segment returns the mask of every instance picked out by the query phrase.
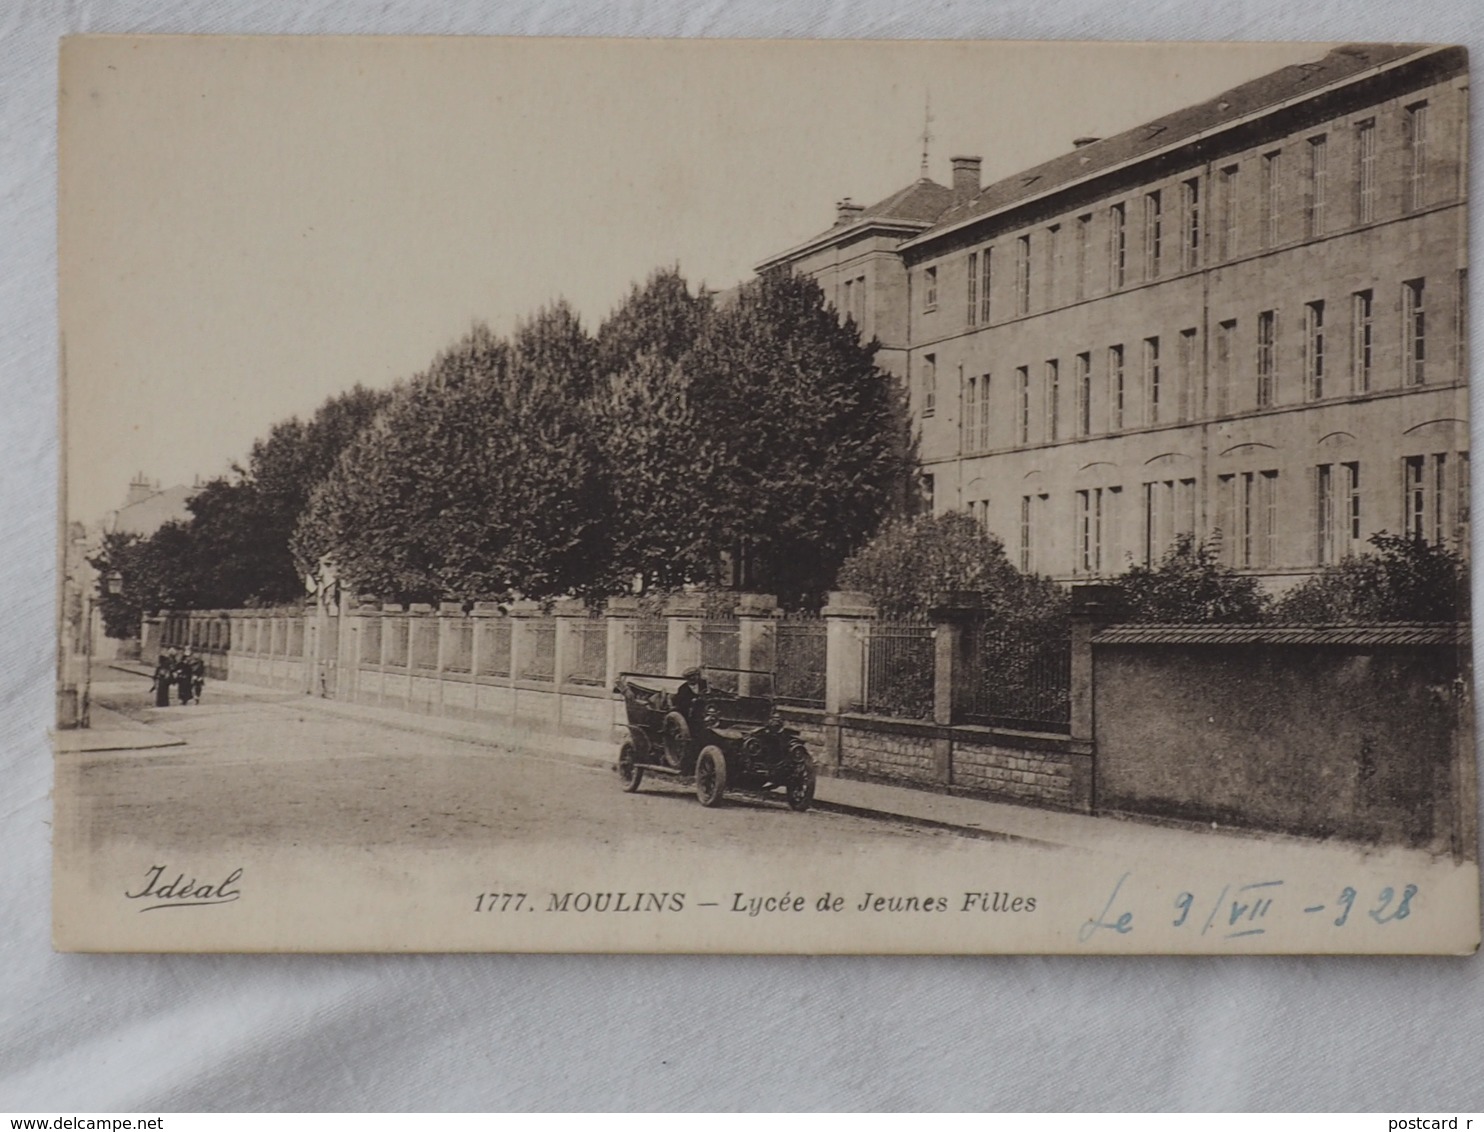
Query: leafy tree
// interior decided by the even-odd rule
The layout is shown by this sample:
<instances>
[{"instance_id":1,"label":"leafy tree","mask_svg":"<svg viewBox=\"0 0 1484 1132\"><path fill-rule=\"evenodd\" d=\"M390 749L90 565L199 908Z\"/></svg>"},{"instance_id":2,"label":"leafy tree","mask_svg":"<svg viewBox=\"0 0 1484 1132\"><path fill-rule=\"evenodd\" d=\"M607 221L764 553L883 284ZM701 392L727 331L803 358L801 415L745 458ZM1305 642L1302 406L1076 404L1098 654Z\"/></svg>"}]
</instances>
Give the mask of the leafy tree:
<instances>
[{"instance_id":1,"label":"leafy tree","mask_svg":"<svg viewBox=\"0 0 1484 1132\"><path fill-rule=\"evenodd\" d=\"M911 471L908 426L900 385L874 365L876 343L861 345L853 326L841 324L815 281L788 273L770 273L741 286L734 299L706 322L693 349L679 362L688 380L696 439L695 472L677 498L709 542L707 549L714 562L728 554L746 565L744 585L777 593L787 602L825 591L848 556L863 545L889 511Z\"/></svg>"},{"instance_id":2,"label":"leafy tree","mask_svg":"<svg viewBox=\"0 0 1484 1132\"><path fill-rule=\"evenodd\" d=\"M559 303L520 328L508 344L480 325L399 392L390 405L351 443L326 481L316 490L294 537L294 550L304 562L329 554L341 578L358 588L415 599L506 595L514 591L537 597L584 590L604 556L603 503L590 402L594 345L570 309Z\"/></svg>"},{"instance_id":3,"label":"leafy tree","mask_svg":"<svg viewBox=\"0 0 1484 1132\"><path fill-rule=\"evenodd\" d=\"M289 540L312 489L331 469L345 445L384 405L391 394L356 388L326 401L307 422L294 417L273 426L267 437L254 443L246 468L234 466L231 476L208 481L186 503L191 518L166 524L148 538L117 532L107 535L93 563L101 572L99 600L108 634L125 638L138 636L142 614L160 609L230 608L276 604L304 597L304 577L290 550ZM107 593L106 578L116 572L122 579L121 594Z\"/></svg>"},{"instance_id":4,"label":"leafy tree","mask_svg":"<svg viewBox=\"0 0 1484 1132\"><path fill-rule=\"evenodd\" d=\"M330 474L344 449L392 399L392 390L371 390L360 385L326 400L307 421L294 417L274 424L266 437L254 442L246 469L236 469L243 484L252 492L243 507L268 558L258 596L262 600L286 599L303 594L303 576L316 572L318 561L295 561L290 545L294 531L314 489Z\"/></svg>"},{"instance_id":5,"label":"leafy tree","mask_svg":"<svg viewBox=\"0 0 1484 1132\"><path fill-rule=\"evenodd\" d=\"M666 363L675 363L693 347L703 325L712 312L712 304L708 293L692 294L688 284L676 267L654 271L643 285L635 284L626 297L598 329L595 346L598 375L606 378L623 372L648 356Z\"/></svg>"},{"instance_id":6,"label":"leafy tree","mask_svg":"<svg viewBox=\"0 0 1484 1132\"><path fill-rule=\"evenodd\" d=\"M1260 620L1268 603L1255 578L1244 576L1221 564L1213 547L1197 541L1189 534L1181 534L1156 566L1134 565L1115 581L1119 591L1114 603L1117 620L1166 623L1249 622Z\"/></svg>"},{"instance_id":7,"label":"leafy tree","mask_svg":"<svg viewBox=\"0 0 1484 1132\"><path fill-rule=\"evenodd\" d=\"M898 383L874 366L875 345L860 345L853 327L841 326L816 283L784 273L753 280L718 310L705 295L693 296L678 273L666 269L635 289L598 332L598 359L605 380L595 396L609 497L611 562L600 584L611 592L625 587L638 575L646 588L719 583L728 558L740 585L778 593L788 604L819 597L848 553L858 548L899 500L911 468L910 438Z\"/></svg>"},{"instance_id":8,"label":"leafy tree","mask_svg":"<svg viewBox=\"0 0 1484 1132\"><path fill-rule=\"evenodd\" d=\"M700 465L700 430L686 370L656 353L646 353L609 378L595 409L602 430L609 509L611 555L606 580L609 592L620 592L629 579L640 577L644 591L673 589L713 577L719 564L710 532L695 520L692 501Z\"/></svg>"},{"instance_id":9,"label":"leafy tree","mask_svg":"<svg viewBox=\"0 0 1484 1132\"><path fill-rule=\"evenodd\" d=\"M231 608L291 601L302 597L306 587L288 552L287 537L258 485L250 479L217 478L204 485L186 504L192 518L186 523L176 569L181 600L186 608Z\"/></svg>"},{"instance_id":10,"label":"leafy tree","mask_svg":"<svg viewBox=\"0 0 1484 1132\"><path fill-rule=\"evenodd\" d=\"M611 550L602 585L611 592L623 591L637 575L645 592L670 590L714 576L718 563L706 533L693 519L690 500L698 479L700 430L690 372L678 363L692 348L712 310L708 296L692 295L683 277L674 268L654 272L643 286L636 285L598 330L596 347L600 384L594 396L594 410L602 444Z\"/></svg>"},{"instance_id":11,"label":"leafy tree","mask_svg":"<svg viewBox=\"0 0 1484 1132\"><path fill-rule=\"evenodd\" d=\"M1368 539L1375 552L1351 555L1315 574L1279 599L1272 614L1277 621L1335 624L1371 624L1404 621L1443 621L1468 620L1470 604L1467 563L1459 553L1419 538L1396 536L1381 532Z\"/></svg>"},{"instance_id":12,"label":"leafy tree","mask_svg":"<svg viewBox=\"0 0 1484 1132\"><path fill-rule=\"evenodd\" d=\"M140 635L147 590L152 587L144 577L145 540L132 532L111 532L105 535L99 552L89 557L90 564L99 572L97 602L106 635L116 639L133 639ZM119 594L109 592L108 579L111 574L118 574L121 583Z\"/></svg>"},{"instance_id":13,"label":"leafy tree","mask_svg":"<svg viewBox=\"0 0 1484 1132\"><path fill-rule=\"evenodd\" d=\"M117 639L132 639L140 636L142 617L164 609L209 607L201 598L199 545L188 522L174 521L164 524L148 539L131 532L111 532L105 535L98 553L88 559L99 573L97 600L107 636ZM119 574L119 594L109 592L109 575Z\"/></svg>"}]
</instances>

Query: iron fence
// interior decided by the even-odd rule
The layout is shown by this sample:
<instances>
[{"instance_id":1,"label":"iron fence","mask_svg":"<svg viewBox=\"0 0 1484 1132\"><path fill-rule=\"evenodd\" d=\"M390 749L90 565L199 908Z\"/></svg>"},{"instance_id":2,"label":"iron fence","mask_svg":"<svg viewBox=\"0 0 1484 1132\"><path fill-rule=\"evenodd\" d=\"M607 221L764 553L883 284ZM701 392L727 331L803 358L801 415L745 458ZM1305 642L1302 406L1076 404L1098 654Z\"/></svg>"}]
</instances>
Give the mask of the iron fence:
<instances>
[{"instance_id":1,"label":"iron fence","mask_svg":"<svg viewBox=\"0 0 1484 1132\"><path fill-rule=\"evenodd\" d=\"M385 642L383 663L388 667L407 668L408 652L409 624L405 616L395 616L384 620L383 627Z\"/></svg>"},{"instance_id":2,"label":"iron fence","mask_svg":"<svg viewBox=\"0 0 1484 1132\"><path fill-rule=\"evenodd\" d=\"M573 620L571 638L572 652L566 677L568 683L583 685L598 686L603 684L607 670L607 621L600 616Z\"/></svg>"},{"instance_id":3,"label":"iron fence","mask_svg":"<svg viewBox=\"0 0 1484 1132\"><path fill-rule=\"evenodd\" d=\"M382 658L382 620L380 616L361 617L360 657L359 662L364 666L380 666ZM255 652L259 633L258 626L255 622L252 636Z\"/></svg>"},{"instance_id":4,"label":"iron fence","mask_svg":"<svg viewBox=\"0 0 1484 1132\"><path fill-rule=\"evenodd\" d=\"M555 641L556 627L554 618L533 619L526 622L525 645L518 675L521 679L550 682L555 679Z\"/></svg>"},{"instance_id":5,"label":"iron fence","mask_svg":"<svg viewBox=\"0 0 1484 1132\"><path fill-rule=\"evenodd\" d=\"M799 706L823 708L825 703L826 671L826 623L820 617L788 617L776 623L775 649L776 663L775 688L778 702Z\"/></svg>"},{"instance_id":6,"label":"iron fence","mask_svg":"<svg viewBox=\"0 0 1484 1132\"><path fill-rule=\"evenodd\" d=\"M500 617L483 619L479 623L478 675L505 678L511 675L512 625L508 619Z\"/></svg>"},{"instance_id":7,"label":"iron fence","mask_svg":"<svg viewBox=\"0 0 1484 1132\"><path fill-rule=\"evenodd\" d=\"M933 716L935 669L935 633L932 625L918 622L872 622L862 640L862 697L858 709L866 713L910 719L929 719Z\"/></svg>"},{"instance_id":8,"label":"iron fence","mask_svg":"<svg viewBox=\"0 0 1484 1132\"><path fill-rule=\"evenodd\" d=\"M471 672L472 662L474 624L468 619L447 622L448 639L446 643L446 654L443 667L446 671L463 674Z\"/></svg>"},{"instance_id":9,"label":"iron fence","mask_svg":"<svg viewBox=\"0 0 1484 1132\"><path fill-rule=\"evenodd\" d=\"M1034 731L1068 732L1070 722L1071 646L1065 633L1039 634L982 624L970 627L969 657L960 691L966 722Z\"/></svg>"},{"instance_id":10,"label":"iron fence","mask_svg":"<svg viewBox=\"0 0 1484 1132\"><path fill-rule=\"evenodd\" d=\"M668 673L668 622L662 618L636 620L633 627L634 639L634 667L637 672L654 675L663 675Z\"/></svg>"},{"instance_id":11,"label":"iron fence","mask_svg":"<svg viewBox=\"0 0 1484 1132\"><path fill-rule=\"evenodd\" d=\"M739 666L740 648L740 625L735 617L709 616L702 621L701 632L701 662L703 666L734 669Z\"/></svg>"},{"instance_id":12,"label":"iron fence","mask_svg":"<svg viewBox=\"0 0 1484 1132\"><path fill-rule=\"evenodd\" d=\"M412 659L412 667L426 671L435 671L438 666L438 647L439 621L430 615L413 619L410 624Z\"/></svg>"}]
</instances>

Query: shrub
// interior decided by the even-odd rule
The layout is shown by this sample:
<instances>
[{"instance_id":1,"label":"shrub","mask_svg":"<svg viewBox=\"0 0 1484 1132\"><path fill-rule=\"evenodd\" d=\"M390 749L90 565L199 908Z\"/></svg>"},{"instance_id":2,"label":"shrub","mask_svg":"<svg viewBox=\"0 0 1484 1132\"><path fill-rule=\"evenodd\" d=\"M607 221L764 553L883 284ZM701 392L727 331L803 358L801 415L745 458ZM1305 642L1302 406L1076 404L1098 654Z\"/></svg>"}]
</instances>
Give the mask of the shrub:
<instances>
[{"instance_id":1,"label":"shrub","mask_svg":"<svg viewBox=\"0 0 1484 1132\"><path fill-rule=\"evenodd\" d=\"M1000 538L984 531L963 511L889 521L863 549L846 561L838 575L837 587L869 594L883 619L925 618L939 595L953 591L973 593L1002 605L1008 594L1020 587L1022 576L1008 561Z\"/></svg>"},{"instance_id":2,"label":"shrub","mask_svg":"<svg viewBox=\"0 0 1484 1132\"><path fill-rule=\"evenodd\" d=\"M1220 563L1213 548L1183 533L1155 567L1135 565L1114 582L1119 592L1114 602L1116 620L1164 623L1249 623L1261 619L1269 603L1255 578L1243 576Z\"/></svg>"},{"instance_id":3,"label":"shrub","mask_svg":"<svg viewBox=\"0 0 1484 1132\"><path fill-rule=\"evenodd\" d=\"M1274 607L1274 618L1282 621L1329 624L1467 620L1470 606L1467 563L1459 553L1419 538L1391 535L1382 531L1367 540L1376 550L1347 557L1316 574L1281 598Z\"/></svg>"}]
</instances>

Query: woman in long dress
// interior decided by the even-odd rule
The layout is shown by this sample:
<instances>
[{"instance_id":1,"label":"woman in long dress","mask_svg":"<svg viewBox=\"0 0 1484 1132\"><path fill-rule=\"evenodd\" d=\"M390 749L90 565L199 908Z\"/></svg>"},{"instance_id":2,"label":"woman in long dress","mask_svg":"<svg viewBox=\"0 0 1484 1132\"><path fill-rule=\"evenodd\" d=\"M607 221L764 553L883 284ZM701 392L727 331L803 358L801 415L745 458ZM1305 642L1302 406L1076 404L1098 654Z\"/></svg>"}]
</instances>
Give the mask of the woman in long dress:
<instances>
[{"instance_id":1,"label":"woman in long dress","mask_svg":"<svg viewBox=\"0 0 1484 1132\"><path fill-rule=\"evenodd\" d=\"M175 667L173 650L165 649L160 652L157 661L152 688L155 698L155 707L168 707L170 700L170 688L175 679Z\"/></svg>"}]
</instances>

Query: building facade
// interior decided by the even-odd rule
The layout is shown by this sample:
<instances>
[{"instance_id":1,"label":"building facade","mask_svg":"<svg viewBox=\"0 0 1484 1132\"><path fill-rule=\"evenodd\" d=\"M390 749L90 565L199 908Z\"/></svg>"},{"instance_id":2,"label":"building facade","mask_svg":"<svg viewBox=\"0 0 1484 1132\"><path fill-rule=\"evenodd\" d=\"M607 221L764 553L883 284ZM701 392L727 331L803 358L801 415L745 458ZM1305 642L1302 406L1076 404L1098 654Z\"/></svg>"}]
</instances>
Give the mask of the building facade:
<instances>
[{"instance_id":1,"label":"building facade","mask_svg":"<svg viewBox=\"0 0 1484 1132\"><path fill-rule=\"evenodd\" d=\"M1001 537L1017 566L1067 580L1117 574L1133 563L1156 562L1181 533L1212 543L1225 562L1280 589L1388 531L1467 548L1469 516L1467 397L1467 65L1462 49L1352 44L1108 139L1082 139L1069 153L980 189L977 159L955 159L955 188L932 187L947 206L915 233L894 233L863 215L772 261L816 276L841 309L887 346L883 366L906 379L918 435L924 490L936 512L963 508Z\"/></svg>"}]
</instances>

